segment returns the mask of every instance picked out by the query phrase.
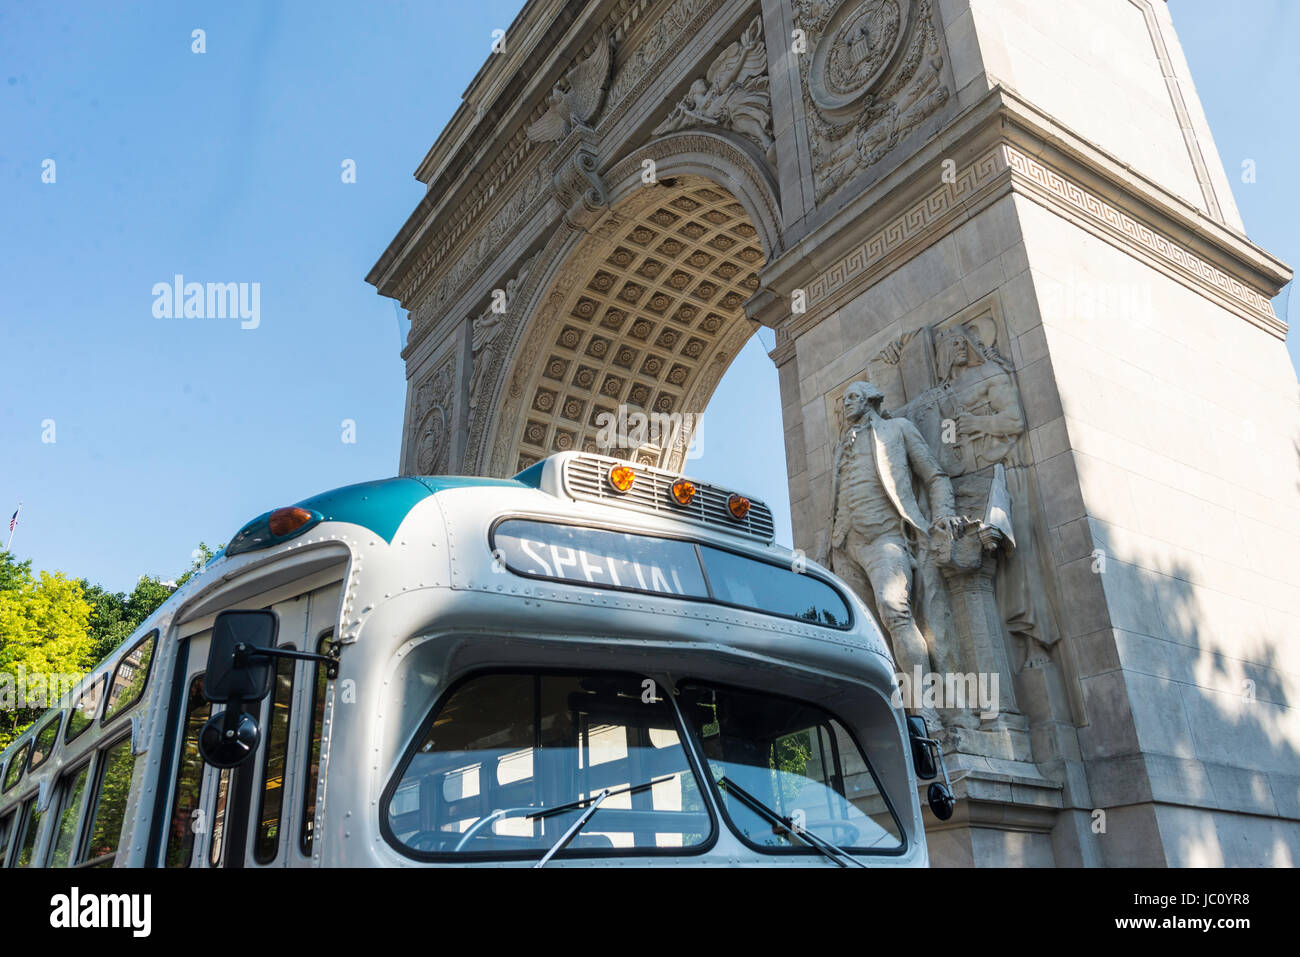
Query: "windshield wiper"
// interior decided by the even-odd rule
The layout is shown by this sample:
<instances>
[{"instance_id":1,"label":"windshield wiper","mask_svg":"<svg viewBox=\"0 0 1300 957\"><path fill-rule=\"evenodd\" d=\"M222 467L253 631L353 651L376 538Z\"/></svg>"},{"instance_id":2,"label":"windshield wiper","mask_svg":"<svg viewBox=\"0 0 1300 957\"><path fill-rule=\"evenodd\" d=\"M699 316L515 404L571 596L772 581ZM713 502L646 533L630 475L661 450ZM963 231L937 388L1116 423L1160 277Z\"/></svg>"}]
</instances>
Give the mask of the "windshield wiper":
<instances>
[{"instance_id":1,"label":"windshield wiper","mask_svg":"<svg viewBox=\"0 0 1300 957\"><path fill-rule=\"evenodd\" d=\"M565 848L582 830L605 799L616 794L633 793L648 789L662 782L674 779L678 774L671 774L656 779L615 789L605 788L591 797L583 798L565 804L542 809L526 815L528 819L545 818L588 805L583 813L548 850L534 868L541 868L557 853Z\"/></svg>"},{"instance_id":2,"label":"windshield wiper","mask_svg":"<svg viewBox=\"0 0 1300 957\"><path fill-rule=\"evenodd\" d=\"M541 868L557 853L569 844L577 835L594 814L601 804L611 793L607 787L590 799L590 804L587 808L579 817L549 849L534 867ZM547 812L539 812L528 817L547 817ZM558 813L554 808L550 813Z\"/></svg>"},{"instance_id":3,"label":"windshield wiper","mask_svg":"<svg viewBox=\"0 0 1300 957\"><path fill-rule=\"evenodd\" d=\"M791 818L782 816L724 775L718 779L718 784L757 814L782 832L796 836L840 867L845 868L851 865L864 868L868 866L855 858L843 849L806 829L796 827Z\"/></svg>"},{"instance_id":4,"label":"windshield wiper","mask_svg":"<svg viewBox=\"0 0 1300 957\"><path fill-rule=\"evenodd\" d=\"M454 848L452 852L460 852L470 840L482 829L496 819L535 810L533 806L511 808L502 808L494 810L489 814L479 819L468 829L464 833Z\"/></svg>"}]
</instances>

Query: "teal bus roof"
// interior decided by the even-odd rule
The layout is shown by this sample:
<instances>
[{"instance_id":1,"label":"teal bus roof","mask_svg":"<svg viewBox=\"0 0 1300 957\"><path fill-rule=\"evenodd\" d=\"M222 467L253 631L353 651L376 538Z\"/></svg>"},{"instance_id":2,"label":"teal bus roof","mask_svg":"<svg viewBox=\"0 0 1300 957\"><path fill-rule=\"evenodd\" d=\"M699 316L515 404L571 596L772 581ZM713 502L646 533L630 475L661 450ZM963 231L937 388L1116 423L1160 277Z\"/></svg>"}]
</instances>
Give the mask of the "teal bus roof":
<instances>
[{"instance_id":1,"label":"teal bus roof","mask_svg":"<svg viewBox=\"0 0 1300 957\"><path fill-rule=\"evenodd\" d=\"M467 476L424 476L396 477L345 486L310 497L294 504L321 516L310 525L331 521L351 523L366 528L390 544L398 528L413 507L431 495L449 489L485 487L537 488L537 476L521 475L521 479L498 479ZM266 536L264 529L272 513L268 511L244 525L231 540L232 544L250 538L257 538L241 549L266 547L279 542Z\"/></svg>"},{"instance_id":2,"label":"teal bus roof","mask_svg":"<svg viewBox=\"0 0 1300 957\"><path fill-rule=\"evenodd\" d=\"M391 478L342 487L301 501L296 506L320 512L324 521L348 522L367 528L390 543L402 521L414 506L432 494L449 489L483 487L531 487L514 479L497 479L466 476L415 476Z\"/></svg>"}]
</instances>

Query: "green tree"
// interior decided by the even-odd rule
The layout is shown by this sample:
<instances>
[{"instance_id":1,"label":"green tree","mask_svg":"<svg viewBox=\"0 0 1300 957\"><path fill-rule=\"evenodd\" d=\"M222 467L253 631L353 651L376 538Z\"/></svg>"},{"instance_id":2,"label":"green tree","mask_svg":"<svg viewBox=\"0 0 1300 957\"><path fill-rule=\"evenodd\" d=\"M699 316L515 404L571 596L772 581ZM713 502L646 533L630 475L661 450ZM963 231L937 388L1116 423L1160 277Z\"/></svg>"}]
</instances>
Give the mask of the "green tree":
<instances>
[{"instance_id":1,"label":"green tree","mask_svg":"<svg viewBox=\"0 0 1300 957\"><path fill-rule=\"evenodd\" d=\"M98 585L92 585L83 579L81 583L85 596L91 607L89 622L89 633L92 646L90 656L92 664L101 661L133 631L135 627L127 611L126 594L109 592Z\"/></svg>"},{"instance_id":2,"label":"green tree","mask_svg":"<svg viewBox=\"0 0 1300 957\"><path fill-rule=\"evenodd\" d=\"M33 578L29 562L19 563L6 555L0 591L0 709L0 748L6 746L85 672L90 661L91 646L88 625L91 609L80 583L58 573L43 572Z\"/></svg>"},{"instance_id":3,"label":"green tree","mask_svg":"<svg viewBox=\"0 0 1300 957\"><path fill-rule=\"evenodd\" d=\"M24 583L32 580L31 559L19 562L8 552L0 552L0 592L10 591L18 588Z\"/></svg>"},{"instance_id":4,"label":"green tree","mask_svg":"<svg viewBox=\"0 0 1300 957\"><path fill-rule=\"evenodd\" d=\"M157 576L142 576L130 594L109 592L83 579L81 584L92 607L90 630L92 643L91 667L103 660L115 649L170 596L174 586L179 588L192 578L215 553L214 549L201 542L189 567L171 583L165 583Z\"/></svg>"},{"instance_id":5,"label":"green tree","mask_svg":"<svg viewBox=\"0 0 1300 957\"><path fill-rule=\"evenodd\" d=\"M86 580L73 580L60 573L33 574L30 560L19 561L7 552L0 553L0 750L7 746L38 717L46 704L54 704L68 682L87 673L110 654L179 587L196 575L216 551L201 542L190 565L174 582L165 582L157 576L142 576L129 594L109 591ZM34 699L45 703L34 707L14 707ZM51 677L58 681L58 687L51 687Z\"/></svg>"}]
</instances>

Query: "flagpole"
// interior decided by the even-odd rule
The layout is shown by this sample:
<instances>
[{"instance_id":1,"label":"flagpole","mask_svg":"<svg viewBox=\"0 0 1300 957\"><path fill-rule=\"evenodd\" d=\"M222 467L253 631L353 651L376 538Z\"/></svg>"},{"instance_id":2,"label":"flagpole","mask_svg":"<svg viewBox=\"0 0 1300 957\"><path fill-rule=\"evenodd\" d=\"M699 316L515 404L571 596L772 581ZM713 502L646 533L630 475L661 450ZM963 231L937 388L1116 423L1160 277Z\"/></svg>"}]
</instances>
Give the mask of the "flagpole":
<instances>
[{"instance_id":1,"label":"flagpole","mask_svg":"<svg viewBox=\"0 0 1300 957\"><path fill-rule=\"evenodd\" d=\"M21 512L22 502L20 501L18 506L11 521L9 536L5 551L9 552L10 550L18 516Z\"/></svg>"}]
</instances>

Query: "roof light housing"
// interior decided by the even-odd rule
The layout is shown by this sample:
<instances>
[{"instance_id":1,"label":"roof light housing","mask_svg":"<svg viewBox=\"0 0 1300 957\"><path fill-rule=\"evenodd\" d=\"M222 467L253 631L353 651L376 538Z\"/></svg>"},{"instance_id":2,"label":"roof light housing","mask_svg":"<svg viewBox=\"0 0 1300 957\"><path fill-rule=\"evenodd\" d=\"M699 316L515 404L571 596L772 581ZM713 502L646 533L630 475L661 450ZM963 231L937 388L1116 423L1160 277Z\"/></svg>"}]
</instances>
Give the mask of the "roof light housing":
<instances>
[{"instance_id":1,"label":"roof light housing","mask_svg":"<svg viewBox=\"0 0 1300 957\"><path fill-rule=\"evenodd\" d=\"M276 509L266 513L246 524L231 540L224 550L225 556L231 556L276 545L302 534L322 521L324 517L321 512L299 506L290 506Z\"/></svg>"}]
</instances>

